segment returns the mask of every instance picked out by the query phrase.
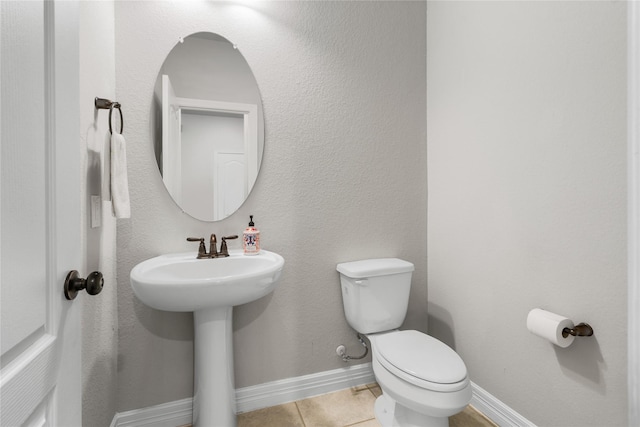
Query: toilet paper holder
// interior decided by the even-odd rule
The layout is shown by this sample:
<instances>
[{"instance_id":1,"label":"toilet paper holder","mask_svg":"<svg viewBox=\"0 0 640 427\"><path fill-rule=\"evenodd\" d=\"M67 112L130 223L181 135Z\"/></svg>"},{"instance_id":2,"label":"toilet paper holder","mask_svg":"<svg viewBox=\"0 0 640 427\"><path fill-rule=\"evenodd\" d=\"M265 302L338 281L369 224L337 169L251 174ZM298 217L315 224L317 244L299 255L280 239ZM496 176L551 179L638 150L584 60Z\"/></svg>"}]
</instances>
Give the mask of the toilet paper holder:
<instances>
[{"instance_id":1,"label":"toilet paper holder","mask_svg":"<svg viewBox=\"0 0 640 427\"><path fill-rule=\"evenodd\" d=\"M565 327L562 331L563 338L567 338L568 335L575 336L592 336L594 333L593 328L589 324L582 322L572 328Z\"/></svg>"}]
</instances>

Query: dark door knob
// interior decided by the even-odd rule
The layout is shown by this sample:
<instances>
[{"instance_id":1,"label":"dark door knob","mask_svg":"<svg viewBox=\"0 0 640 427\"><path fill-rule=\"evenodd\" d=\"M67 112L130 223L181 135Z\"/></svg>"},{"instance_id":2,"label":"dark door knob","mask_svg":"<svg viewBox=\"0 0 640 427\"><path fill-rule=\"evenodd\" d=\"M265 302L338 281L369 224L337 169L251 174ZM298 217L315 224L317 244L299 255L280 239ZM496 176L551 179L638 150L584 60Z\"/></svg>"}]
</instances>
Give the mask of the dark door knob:
<instances>
[{"instance_id":1,"label":"dark door knob","mask_svg":"<svg viewBox=\"0 0 640 427\"><path fill-rule=\"evenodd\" d=\"M67 300L74 300L78 292L86 288L87 293L91 295L96 295L100 293L104 285L104 281L102 273L97 271L90 273L86 279L79 277L78 271L72 269L67 276L64 285L64 293Z\"/></svg>"}]
</instances>

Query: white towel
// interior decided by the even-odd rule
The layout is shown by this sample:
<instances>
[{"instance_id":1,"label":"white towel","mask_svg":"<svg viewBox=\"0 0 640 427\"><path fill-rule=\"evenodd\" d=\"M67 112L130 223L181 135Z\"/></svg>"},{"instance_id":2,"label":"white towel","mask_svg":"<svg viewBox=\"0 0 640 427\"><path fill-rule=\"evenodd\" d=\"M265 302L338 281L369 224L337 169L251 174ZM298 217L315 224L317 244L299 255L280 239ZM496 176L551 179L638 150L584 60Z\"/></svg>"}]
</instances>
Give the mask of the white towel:
<instances>
[{"instance_id":1,"label":"white towel","mask_svg":"<svg viewBox=\"0 0 640 427\"><path fill-rule=\"evenodd\" d=\"M115 218L130 218L130 205L127 172L126 147L126 142L122 134L117 133L113 133L111 137L111 192L113 211Z\"/></svg>"}]
</instances>

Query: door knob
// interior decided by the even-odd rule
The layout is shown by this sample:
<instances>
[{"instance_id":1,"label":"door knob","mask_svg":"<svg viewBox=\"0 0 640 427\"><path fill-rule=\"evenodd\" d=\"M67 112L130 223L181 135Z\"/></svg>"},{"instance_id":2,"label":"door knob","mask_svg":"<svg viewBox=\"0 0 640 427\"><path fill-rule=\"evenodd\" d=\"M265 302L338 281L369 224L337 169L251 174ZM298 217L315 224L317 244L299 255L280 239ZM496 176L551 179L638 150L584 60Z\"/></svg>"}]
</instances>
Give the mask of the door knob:
<instances>
[{"instance_id":1,"label":"door knob","mask_svg":"<svg viewBox=\"0 0 640 427\"><path fill-rule=\"evenodd\" d=\"M100 293L104 284L103 276L101 272L95 271L88 275L86 279L79 277L78 271L72 269L67 276L64 285L64 293L67 300L74 300L78 292L86 288L87 293L91 295L96 295Z\"/></svg>"}]
</instances>

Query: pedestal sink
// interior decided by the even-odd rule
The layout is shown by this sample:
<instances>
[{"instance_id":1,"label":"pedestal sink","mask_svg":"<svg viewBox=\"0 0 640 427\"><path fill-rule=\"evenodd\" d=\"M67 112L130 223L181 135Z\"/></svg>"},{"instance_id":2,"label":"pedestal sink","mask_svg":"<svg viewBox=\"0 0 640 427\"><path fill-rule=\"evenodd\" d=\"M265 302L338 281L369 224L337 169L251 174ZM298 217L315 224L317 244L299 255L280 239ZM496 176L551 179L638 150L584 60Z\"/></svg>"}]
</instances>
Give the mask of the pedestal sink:
<instances>
[{"instance_id":1,"label":"pedestal sink","mask_svg":"<svg viewBox=\"0 0 640 427\"><path fill-rule=\"evenodd\" d=\"M194 311L194 393L193 424L197 427L224 426L236 426L236 415L232 335L232 307L256 300L273 291L281 274L285 260L278 254L263 250L256 256L246 256L240 251L231 250L228 258L196 259L196 252L163 255L142 262L133 268L130 275L132 288L136 296L145 304L155 309L182 312Z\"/></svg>"}]
</instances>

